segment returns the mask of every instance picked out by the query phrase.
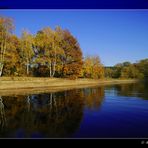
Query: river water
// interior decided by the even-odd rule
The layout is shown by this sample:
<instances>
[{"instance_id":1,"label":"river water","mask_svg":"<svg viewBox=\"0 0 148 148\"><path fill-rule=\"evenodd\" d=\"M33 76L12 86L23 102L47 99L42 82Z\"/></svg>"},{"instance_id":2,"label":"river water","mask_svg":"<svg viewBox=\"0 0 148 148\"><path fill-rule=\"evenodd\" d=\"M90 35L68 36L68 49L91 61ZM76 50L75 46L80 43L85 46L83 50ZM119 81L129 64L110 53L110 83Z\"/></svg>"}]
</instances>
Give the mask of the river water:
<instances>
[{"instance_id":1,"label":"river water","mask_svg":"<svg viewBox=\"0 0 148 148\"><path fill-rule=\"evenodd\" d=\"M87 88L69 90L53 93L44 93L38 94L22 95L0 96L0 137L3 138L144 138L148 137L148 85L145 83L134 83L132 84L123 84L103 86L99 86Z\"/></svg>"}]
</instances>

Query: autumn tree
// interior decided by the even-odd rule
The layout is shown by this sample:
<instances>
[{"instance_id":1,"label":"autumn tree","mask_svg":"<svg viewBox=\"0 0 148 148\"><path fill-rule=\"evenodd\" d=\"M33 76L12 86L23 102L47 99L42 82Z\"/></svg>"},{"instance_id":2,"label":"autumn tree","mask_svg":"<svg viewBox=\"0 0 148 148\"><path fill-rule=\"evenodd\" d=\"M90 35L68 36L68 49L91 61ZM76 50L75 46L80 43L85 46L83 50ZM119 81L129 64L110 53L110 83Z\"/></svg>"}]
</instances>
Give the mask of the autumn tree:
<instances>
[{"instance_id":1,"label":"autumn tree","mask_svg":"<svg viewBox=\"0 0 148 148\"><path fill-rule=\"evenodd\" d=\"M4 65L6 59L5 58L6 53L8 48L9 38L14 28L12 19L11 18L1 17L0 18L0 76L1 76L3 71Z\"/></svg>"},{"instance_id":2,"label":"autumn tree","mask_svg":"<svg viewBox=\"0 0 148 148\"><path fill-rule=\"evenodd\" d=\"M4 75L11 76L9 75L19 76L19 73L20 75L22 69L21 64L21 58L19 52L20 54L20 40L16 37L18 36L12 35L9 38L7 48L7 52L5 54L5 64L3 72Z\"/></svg>"},{"instance_id":3,"label":"autumn tree","mask_svg":"<svg viewBox=\"0 0 148 148\"><path fill-rule=\"evenodd\" d=\"M49 70L49 75L50 77L54 77L55 74L59 56L62 51L62 49L60 47L60 43L61 39L57 32L48 27L44 28L38 32L35 39L36 43L37 54L36 63L41 66L47 66Z\"/></svg>"},{"instance_id":4,"label":"autumn tree","mask_svg":"<svg viewBox=\"0 0 148 148\"><path fill-rule=\"evenodd\" d=\"M44 28L37 33L36 38L36 42L37 56L36 61L40 67L43 66L43 65L48 67L49 71L49 76L52 77L56 76L65 77L71 77L75 78L79 76L80 71L82 67L82 53L79 45L76 39L76 38L73 37L70 32L66 30L62 30L60 27L56 27L55 31L48 27L46 28Z\"/></svg>"},{"instance_id":5,"label":"autumn tree","mask_svg":"<svg viewBox=\"0 0 148 148\"><path fill-rule=\"evenodd\" d=\"M62 48L64 51L64 53L62 57L62 76L64 77L68 77L74 79L78 77L79 77L82 67L83 62L82 59L82 51L78 42L76 38L73 36L72 35L68 30L63 30L63 37Z\"/></svg>"},{"instance_id":6,"label":"autumn tree","mask_svg":"<svg viewBox=\"0 0 148 148\"><path fill-rule=\"evenodd\" d=\"M97 56L88 56L84 59L83 72L83 77L90 78L98 79L99 78L103 78L104 76L104 69L99 57Z\"/></svg>"},{"instance_id":7,"label":"autumn tree","mask_svg":"<svg viewBox=\"0 0 148 148\"><path fill-rule=\"evenodd\" d=\"M29 75L29 69L31 65L33 62L33 58L35 54L34 51L33 47L34 43L34 39L32 35L26 31L24 31L22 32L21 41L21 56L23 59L23 63L26 67L26 74Z\"/></svg>"}]
</instances>

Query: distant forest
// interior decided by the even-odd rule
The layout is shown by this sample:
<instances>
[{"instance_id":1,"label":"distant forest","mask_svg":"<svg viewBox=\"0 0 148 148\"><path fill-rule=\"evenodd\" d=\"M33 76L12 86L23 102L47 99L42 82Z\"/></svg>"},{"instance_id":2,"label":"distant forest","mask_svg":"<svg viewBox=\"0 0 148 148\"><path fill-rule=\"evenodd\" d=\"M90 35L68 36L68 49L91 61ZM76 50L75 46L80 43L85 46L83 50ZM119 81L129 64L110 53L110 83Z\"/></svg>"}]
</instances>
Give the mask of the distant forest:
<instances>
[{"instance_id":1,"label":"distant forest","mask_svg":"<svg viewBox=\"0 0 148 148\"><path fill-rule=\"evenodd\" d=\"M148 59L143 59L135 63L131 63L127 61L128 62L119 63L112 67L105 67L105 77L110 78L133 78L144 79L148 79Z\"/></svg>"},{"instance_id":2,"label":"distant forest","mask_svg":"<svg viewBox=\"0 0 148 148\"><path fill-rule=\"evenodd\" d=\"M100 60L99 56L88 56L84 57L81 49L77 39L73 36L69 30L63 30L61 27L57 26L54 30L49 27L45 27L40 30L34 35L33 35L26 30L22 31L21 37L17 37L13 32L15 27L12 18L4 17L1 16L0 19L0 76L23 76L46 77L54 77L75 79L78 78L91 78L95 79L110 78L138 78L142 79L148 77L148 59L144 59L136 63L125 62L120 64L118 64L112 67L104 67Z\"/></svg>"}]
</instances>

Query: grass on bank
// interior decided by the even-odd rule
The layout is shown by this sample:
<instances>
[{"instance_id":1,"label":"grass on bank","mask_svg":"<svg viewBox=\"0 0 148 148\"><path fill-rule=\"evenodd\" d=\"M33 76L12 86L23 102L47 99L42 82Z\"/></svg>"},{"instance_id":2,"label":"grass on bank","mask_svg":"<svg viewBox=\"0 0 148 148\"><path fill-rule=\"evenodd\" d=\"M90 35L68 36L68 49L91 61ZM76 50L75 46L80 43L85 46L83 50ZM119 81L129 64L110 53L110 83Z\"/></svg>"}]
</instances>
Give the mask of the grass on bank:
<instances>
[{"instance_id":1,"label":"grass on bank","mask_svg":"<svg viewBox=\"0 0 148 148\"><path fill-rule=\"evenodd\" d=\"M124 84L122 83L133 83L139 80L131 79L122 80L120 79L103 79L99 80L89 79L79 79L73 80L58 78L48 78L30 77L1 77L0 80L0 96L17 95L26 95L44 93L50 93L55 92L68 90L73 89L85 88L90 87L95 87L101 85Z\"/></svg>"},{"instance_id":2,"label":"grass on bank","mask_svg":"<svg viewBox=\"0 0 148 148\"><path fill-rule=\"evenodd\" d=\"M79 78L81 79L72 80L61 78L51 78L33 77L1 77L0 80L0 89L11 89L28 88L33 88L50 87L61 87L81 85L91 85L108 84L125 83L130 82L134 82L138 80L134 79L99 79L87 79Z\"/></svg>"}]
</instances>

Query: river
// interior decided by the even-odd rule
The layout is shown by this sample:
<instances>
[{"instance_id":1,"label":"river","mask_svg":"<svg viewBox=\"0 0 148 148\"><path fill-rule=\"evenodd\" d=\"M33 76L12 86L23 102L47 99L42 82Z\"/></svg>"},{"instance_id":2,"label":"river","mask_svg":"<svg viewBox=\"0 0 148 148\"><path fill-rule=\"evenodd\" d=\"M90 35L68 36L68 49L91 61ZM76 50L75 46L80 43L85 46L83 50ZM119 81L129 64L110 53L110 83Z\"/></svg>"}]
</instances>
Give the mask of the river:
<instances>
[{"instance_id":1,"label":"river","mask_svg":"<svg viewBox=\"0 0 148 148\"><path fill-rule=\"evenodd\" d=\"M22 95L0 96L0 137L3 138L144 138L148 137L148 87L147 83L133 83L131 84L121 84L102 86L69 90L53 93L42 93L38 94Z\"/></svg>"}]
</instances>

